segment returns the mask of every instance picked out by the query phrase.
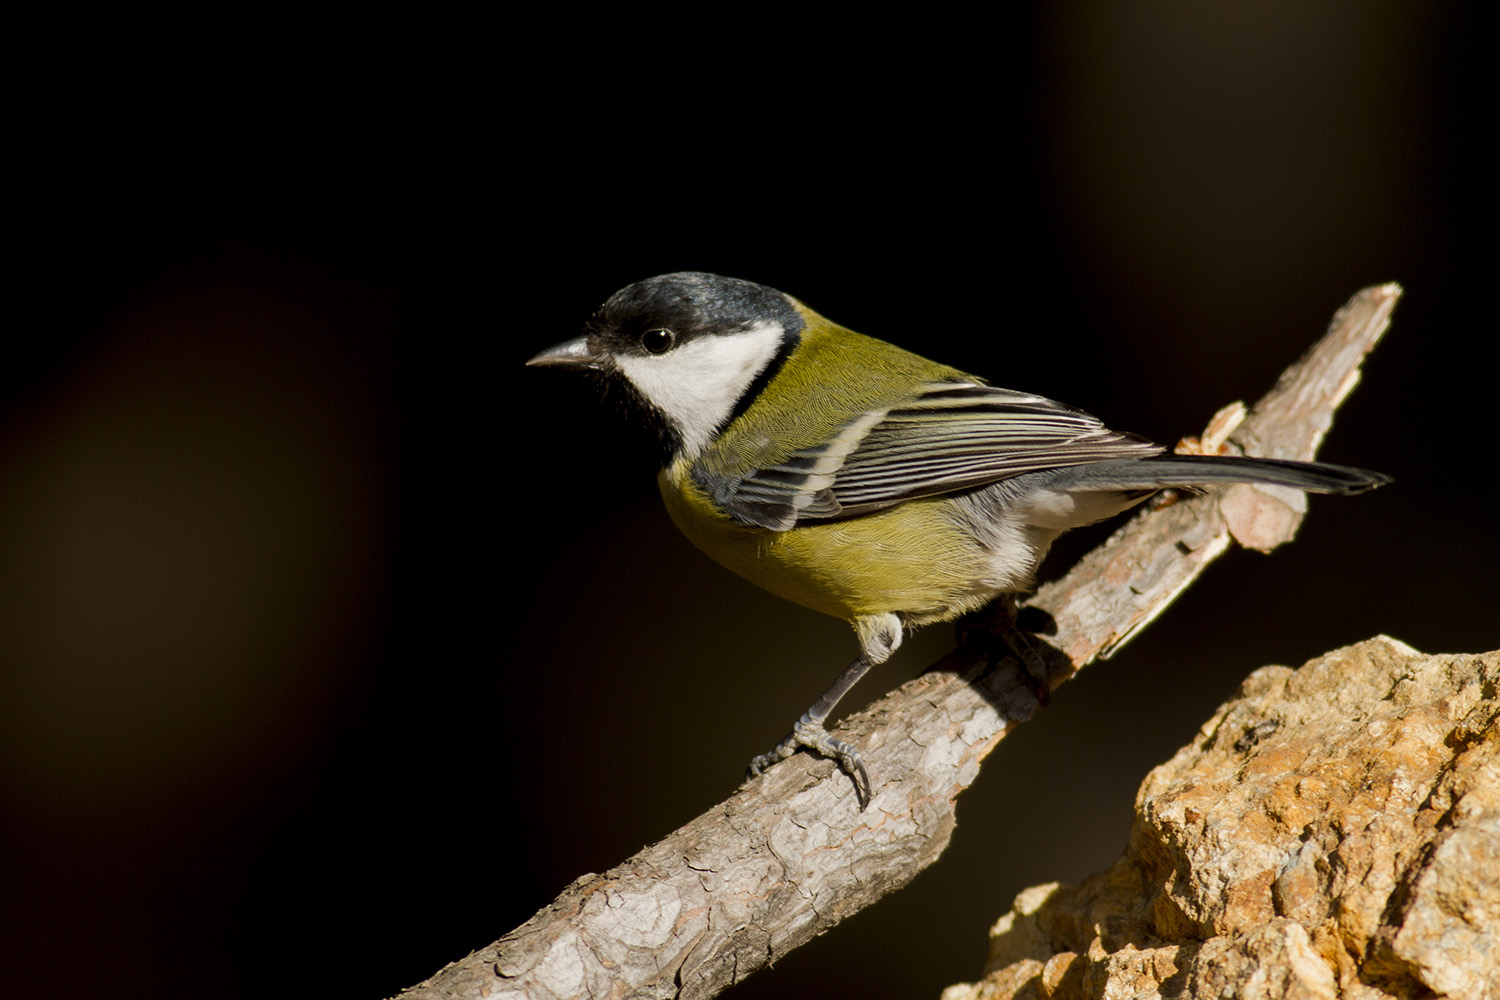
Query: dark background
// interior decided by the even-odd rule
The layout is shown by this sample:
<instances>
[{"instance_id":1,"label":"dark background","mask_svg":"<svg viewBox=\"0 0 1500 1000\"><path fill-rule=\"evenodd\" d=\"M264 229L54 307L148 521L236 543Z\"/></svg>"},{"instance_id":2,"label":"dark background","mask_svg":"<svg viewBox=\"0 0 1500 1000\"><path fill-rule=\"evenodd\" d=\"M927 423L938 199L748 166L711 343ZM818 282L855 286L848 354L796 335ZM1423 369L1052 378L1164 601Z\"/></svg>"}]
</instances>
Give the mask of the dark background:
<instances>
[{"instance_id":1,"label":"dark background","mask_svg":"<svg viewBox=\"0 0 1500 1000\"><path fill-rule=\"evenodd\" d=\"M1003 23L703 23L391 24L228 53L222 37L126 65L54 64L18 143L10 356L0 370L0 974L14 997L103 985L114 997L387 996L514 927L581 873L604 870L722 799L854 652L847 626L761 594L693 552L661 512L646 442L579 382L522 367L623 283L674 269L712 270L781 287L837 321L1011 386L1084 406L1114 426L1173 442L1232 399L1256 399L1360 286L1398 280L1408 292L1322 455L1391 472L1396 485L1357 499L1316 498L1299 540L1271 557L1233 552L1114 661L1088 671L997 750L962 804L954 846L917 882L736 989L739 998L839 993L925 997L980 972L987 928L1021 887L1102 869L1123 849L1134 790L1256 666L1301 661L1384 631L1428 652L1491 650L1498 644L1491 319L1479 293L1494 284L1493 254L1478 216L1494 199L1471 135L1491 129L1461 8L1349 3L1019 9ZM907 679L948 646L950 630L935 627L859 686L850 709ZM1063 545L1049 576L1098 533Z\"/></svg>"}]
</instances>

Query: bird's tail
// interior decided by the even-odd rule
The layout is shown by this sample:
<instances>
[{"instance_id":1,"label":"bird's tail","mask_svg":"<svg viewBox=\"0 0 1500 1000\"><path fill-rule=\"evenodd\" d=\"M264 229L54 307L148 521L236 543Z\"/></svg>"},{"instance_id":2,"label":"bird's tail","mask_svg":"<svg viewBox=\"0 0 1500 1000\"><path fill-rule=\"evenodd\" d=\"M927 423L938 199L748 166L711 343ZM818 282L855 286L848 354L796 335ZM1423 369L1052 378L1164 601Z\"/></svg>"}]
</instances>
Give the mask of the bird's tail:
<instances>
[{"instance_id":1,"label":"bird's tail","mask_svg":"<svg viewBox=\"0 0 1500 1000\"><path fill-rule=\"evenodd\" d=\"M1151 458L1115 460L1057 470L1055 477L1048 482L1049 488L1069 490L1152 490L1166 488L1188 488L1225 483L1261 483L1284 486L1320 494L1353 495L1370 490L1392 481L1390 476L1377 472L1334 464L1232 456L1163 455Z\"/></svg>"}]
</instances>

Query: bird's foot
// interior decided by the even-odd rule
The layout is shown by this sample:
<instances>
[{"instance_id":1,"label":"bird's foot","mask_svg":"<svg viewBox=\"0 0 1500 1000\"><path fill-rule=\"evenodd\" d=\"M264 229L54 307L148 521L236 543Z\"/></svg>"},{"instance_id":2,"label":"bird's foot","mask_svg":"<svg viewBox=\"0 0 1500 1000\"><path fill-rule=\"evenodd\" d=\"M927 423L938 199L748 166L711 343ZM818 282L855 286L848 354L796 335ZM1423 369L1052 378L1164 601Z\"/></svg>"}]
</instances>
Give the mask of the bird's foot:
<instances>
[{"instance_id":1,"label":"bird's foot","mask_svg":"<svg viewBox=\"0 0 1500 1000\"><path fill-rule=\"evenodd\" d=\"M992 669L1007 654L1014 655L1022 667L1021 680L1043 707L1050 702L1052 669L1043 643L1016 624L1017 605L1015 601L1001 599L1005 602L961 619L959 625L959 643L978 642L985 651L988 666Z\"/></svg>"},{"instance_id":2,"label":"bird's foot","mask_svg":"<svg viewBox=\"0 0 1500 1000\"><path fill-rule=\"evenodd\" d=\"M871 797L871 782L861 754L853 745L831 736L822 723L805 716L795 724L792 732L769 752L756 757L750 763L747 777L753 778L775 764L791 756L802 747L836 761L842 770L848 774L854 783L861 811L869 804Z\"/></svg>"},{"instance_id":3,"label":"bird's foot","mask_svg":"<svg viewBox=\"0 0 1500 1000\"><path fill-rule=\"evenodd\" d=\"M1003 636L1007 648L1020 660L1023 667L1022 680L1032 692L1042 706L1049 704L1051 688L1051 670L1038 644L1030 634L1014 626Z\"/></svg>"}]
</instances>

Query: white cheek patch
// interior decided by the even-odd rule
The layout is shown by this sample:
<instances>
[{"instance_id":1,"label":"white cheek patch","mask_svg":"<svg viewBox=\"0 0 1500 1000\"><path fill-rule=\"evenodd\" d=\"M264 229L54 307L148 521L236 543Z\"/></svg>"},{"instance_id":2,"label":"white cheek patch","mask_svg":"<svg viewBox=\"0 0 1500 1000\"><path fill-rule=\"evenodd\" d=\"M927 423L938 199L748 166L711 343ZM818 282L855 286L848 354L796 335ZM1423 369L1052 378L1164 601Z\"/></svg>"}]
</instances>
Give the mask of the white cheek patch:
<instances>
[{"instance_id":1,"label":"white cheek patch","mask_svg":"<svg viewBox=\"0 0 1500 1000\"><path fill-rule=\"evenodd\" d=\"M701 336L661 356L617 357L618 370L673 424L683 442L683 454L691 460L700 455L718 428L728 418L744 392L773 359L781 347L785 329L778 323L761 323L735 334Z\"/></svg>"}]
</instances>

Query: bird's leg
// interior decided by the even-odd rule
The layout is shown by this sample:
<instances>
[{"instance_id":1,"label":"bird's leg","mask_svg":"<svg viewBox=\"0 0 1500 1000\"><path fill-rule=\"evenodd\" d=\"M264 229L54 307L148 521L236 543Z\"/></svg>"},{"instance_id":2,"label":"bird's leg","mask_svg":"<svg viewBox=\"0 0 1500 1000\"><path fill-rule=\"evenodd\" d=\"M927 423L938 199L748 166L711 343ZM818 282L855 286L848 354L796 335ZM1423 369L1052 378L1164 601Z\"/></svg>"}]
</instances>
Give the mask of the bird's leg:
<instances>
[{"instance_id":1,"label":"bird's leg","mask_svg":"<svg viewBox=\"0 0 1500 1000\"><path fill-rule=\"evenodd\" d=\"M860 752L852 745L831 736L824 726L827 717L841 698L870 668L872 662L862 653L839 676L836 680L798 720L790 734L768 753L755 757L749 765L748 776L753 778L774 764L789 757L799 749L804 747L824 756L834 759L853 780L861 811L867 806L871 797L871 782Z\"/></svg>"},{"instance_id":2,"label":"bird's leg","mask_svg":"<svg viewBox=\"0 0 1500 1000\"><path fill-rule=\"evenodd\" d=\"M960 642L965 643L976 637L982 640L990 669L1007 653L1013 654L1020 662L1023 668L1022 679L1042 706L1050 702L1051 669L1036 639L1017 625L1018 600L1014 594L1003 594L991 606L961 620L959 624Z\"/></svg>"}]
</instances>

